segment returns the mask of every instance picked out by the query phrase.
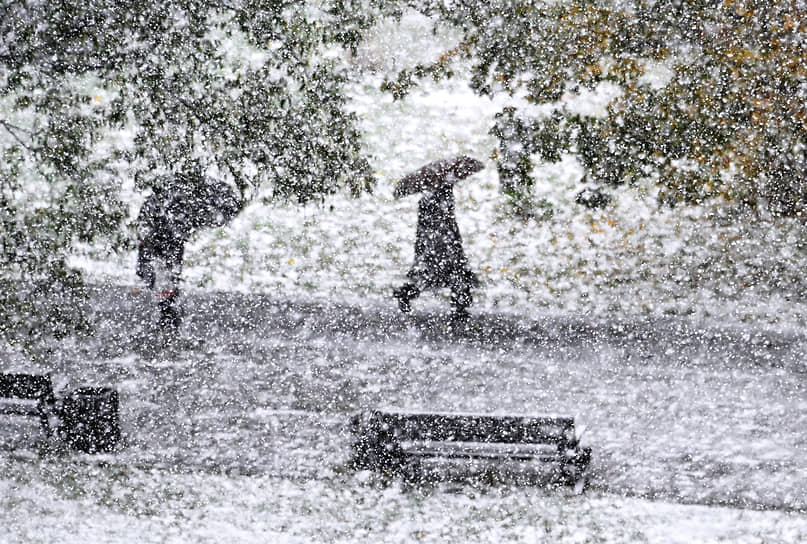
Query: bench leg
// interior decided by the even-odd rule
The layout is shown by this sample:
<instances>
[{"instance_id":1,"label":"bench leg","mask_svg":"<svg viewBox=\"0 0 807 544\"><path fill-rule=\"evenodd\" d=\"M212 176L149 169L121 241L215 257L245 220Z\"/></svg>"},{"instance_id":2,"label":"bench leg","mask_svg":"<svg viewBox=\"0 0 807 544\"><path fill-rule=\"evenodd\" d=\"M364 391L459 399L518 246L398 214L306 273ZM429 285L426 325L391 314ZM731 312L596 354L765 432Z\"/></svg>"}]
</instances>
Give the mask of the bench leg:
<instances>
[{"instance_id":1,"label":"bench leg","mask_svg":"<svg viewBox=\"0 0 807 544\"><path fill-rule=\"evenodd\" d=\"M425 477L420 459L409 459L402 462L399 471L403 480L408 484L412 484L419 485L424 483Z\"/></svg>"},{"instance_id":2,"label":"bench leg","mask_svg":"<svg viewBox=\"0 0 807 544\"><path fill-rule=\"evenodd\" d=\"M565 460L561 466L561 478L564 483L568 485L577 487L581 482L585 482L585 474L590 462L591 452L591 448L583 448L576 451L575 455Z\"/></svg>"}]
</instances>

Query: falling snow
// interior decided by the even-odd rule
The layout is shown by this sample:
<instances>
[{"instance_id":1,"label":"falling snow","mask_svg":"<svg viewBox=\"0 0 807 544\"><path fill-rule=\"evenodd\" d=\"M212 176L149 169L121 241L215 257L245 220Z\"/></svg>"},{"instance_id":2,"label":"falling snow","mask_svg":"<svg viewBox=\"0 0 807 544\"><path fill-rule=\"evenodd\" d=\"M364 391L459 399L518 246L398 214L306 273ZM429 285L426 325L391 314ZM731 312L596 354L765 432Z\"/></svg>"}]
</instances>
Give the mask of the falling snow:
<instances>
[{"instance_id":1,"label":"falling snow","mask_svg":"<svg viewBox=\"0 0 807 544\"><path fill-rule=\"evenodd\" d=\"M116 453L95 455L43 449L38 425L0 414L0 542L64 542L804 542L807 538L807 417L804 252L807 234L800 217L753 215L718 199L693 206L659 206L658 185L647 181L610 188L611 204L592 210L574 203L586 183L582 163L570 152L554 163L534 163L532 195L546 213L517 217L501 191L495 155L499 141L489 132L497 113L512 105L539 117L550 111L516 93L480 97L467 86L472 61L458 59L455 79L424 80L399 101L380 89L386 77L410 65L434 62L461 37L446 27L433 34L428 18L408 11L400 22L383 18L350 56L325 53L350 67L346 106L355 116L377 185L357 198L348 187L304 203L273 198L275 187L260 186L229 224L195 233L186 246L181 291L183 321L177 333L154 332L156 305L135 274L137 251L133 244L112 250L107 240L81 241L71 247L68 262L87 276L90 335L75 334L28 349L0 348L0 371L51 374L58 390L106 383L120 392L123 442ZM350 415L377 407L419 411L572 415L593 455L585 493L561 486L467 477L418 486L350 466ZM481 280L467 323L451 323L447 293L423 294L403 316L391 295L413 263L418 197L393 198L396 180L428 162L464 154L481 160L486 168L455 184L456 216L469 265ZM609 102L622 94L616 84L607 82L559 98L566 111L604 117ZM132 178L120 180L124 210L133 225L146 195ZM225 54L259 68L265 57L235 40ZM652 87L663 87L673 76L661 62L644 78ZM115 98L94 80L83 90L102 106ZM106 135L110 149L134 141L130 126ZM10 107L0 101L0 124Z\"/></svg>"}]
</instances>

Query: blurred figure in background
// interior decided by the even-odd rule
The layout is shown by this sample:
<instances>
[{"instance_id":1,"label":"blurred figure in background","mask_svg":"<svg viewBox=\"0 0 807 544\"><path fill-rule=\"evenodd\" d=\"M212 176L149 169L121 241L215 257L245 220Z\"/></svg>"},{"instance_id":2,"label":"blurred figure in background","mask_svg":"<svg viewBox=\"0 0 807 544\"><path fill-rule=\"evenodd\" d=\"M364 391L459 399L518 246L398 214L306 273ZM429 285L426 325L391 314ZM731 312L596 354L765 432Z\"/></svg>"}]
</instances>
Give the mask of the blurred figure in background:
<instances>
[{"instance_id":1,"label":"blurred figure in background","mask_svg":"<svg viewBox=\"0 0 807 544\"><path fill-rule=\"evenodd\" d=\"M140 237L136 273L155 294L160 312L159 324L160 328L179 327L182 317L178 302L185 244L193 233L200 229L222 226L231 220L241 209L242 203L230 185L202 176L178 175L165 179L163 183L155 187L141 208L137 221L137 226Z\"/></svg>"}]
</instances>

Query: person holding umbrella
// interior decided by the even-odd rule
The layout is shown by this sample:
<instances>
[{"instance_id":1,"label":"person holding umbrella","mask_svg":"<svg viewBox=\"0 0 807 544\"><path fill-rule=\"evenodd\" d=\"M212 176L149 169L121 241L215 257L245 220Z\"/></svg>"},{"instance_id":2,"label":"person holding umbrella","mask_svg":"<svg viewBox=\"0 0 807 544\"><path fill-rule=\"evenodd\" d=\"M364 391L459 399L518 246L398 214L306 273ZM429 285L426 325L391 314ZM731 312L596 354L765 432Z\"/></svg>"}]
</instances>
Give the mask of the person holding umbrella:
<instances>
[{"instance_id":1,"label":"person holding umbrella","mask_svg":"<svg viewBox=\"0 0 807 544\"><path fill-rule=\"evenodd\" d=\"M201 176L178 175L164 180L163 184L156 186L141 208L137 222L140 239L136 273L156 295L160 312L159 327L178 327L182 319L178 306L179 288L185 244L192 234L201 228L223 226L240 211L242 204L232 189L224 183Z\"/></svg>"},{"instance_id":2,"label":"person holding umbrella","mask_svg":"<svg viewBox=\"0 0 807 544\"><path fill-rule=\"evenodd\" d=\"M396 185L394 196L398 198L420 192L424 193L419 202L415 246L415 261L407 275L408 281L392 293L398 301L400 310L405 313L411 311L411 301L419 296L422 291L448 287L451 292L451 302L455 317L467 317L467 309L473 302L471 289L479 286L479 280L470 269L462 247L462 240L456 220L453 184L484 168L480 161L466 156L435 161L404 177Z\"/></svg>"}]
</instances>

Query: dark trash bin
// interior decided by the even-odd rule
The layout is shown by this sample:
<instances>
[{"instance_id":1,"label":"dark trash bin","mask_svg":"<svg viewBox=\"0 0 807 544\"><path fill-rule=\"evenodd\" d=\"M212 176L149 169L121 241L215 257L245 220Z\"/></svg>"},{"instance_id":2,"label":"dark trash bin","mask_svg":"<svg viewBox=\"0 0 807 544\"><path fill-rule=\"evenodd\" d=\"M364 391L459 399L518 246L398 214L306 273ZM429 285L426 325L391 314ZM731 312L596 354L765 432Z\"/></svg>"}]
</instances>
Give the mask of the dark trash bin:
<instances>
[{"instance_id":1,"label":"dark trash bin","mask_svg":"<svg viewBox=\"0 0 807 544\"><path fill-rule=\"evenodd\" d=\"M82 387L73 391L63 399L61 414L60 435L71 448L88 453L104 453L113 451L116 447L120 440L119 398L116 390L104 387Z\"/></svg>"}]
</instances>

